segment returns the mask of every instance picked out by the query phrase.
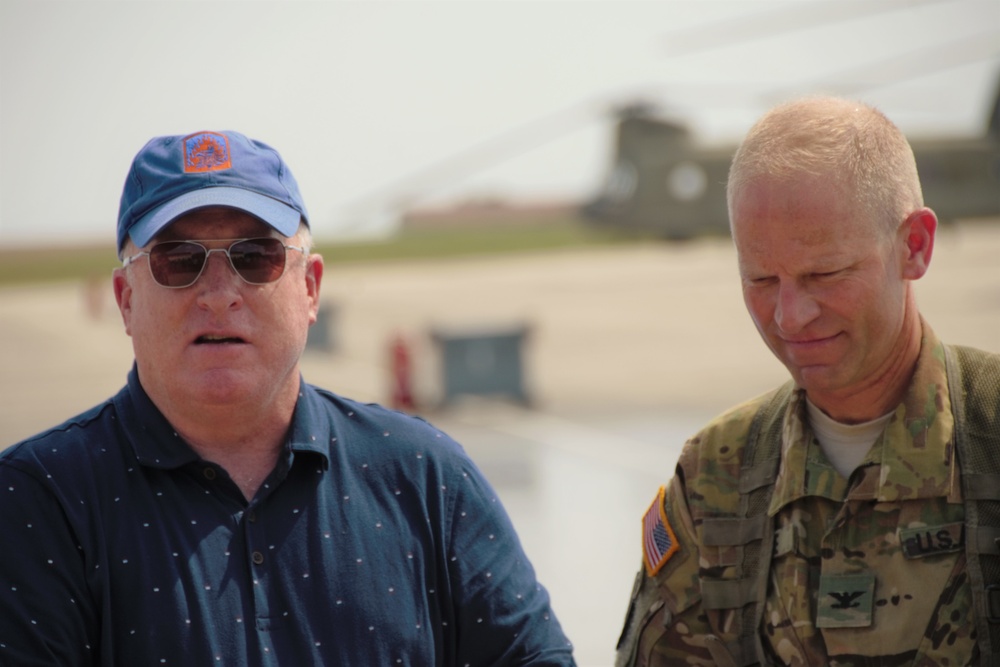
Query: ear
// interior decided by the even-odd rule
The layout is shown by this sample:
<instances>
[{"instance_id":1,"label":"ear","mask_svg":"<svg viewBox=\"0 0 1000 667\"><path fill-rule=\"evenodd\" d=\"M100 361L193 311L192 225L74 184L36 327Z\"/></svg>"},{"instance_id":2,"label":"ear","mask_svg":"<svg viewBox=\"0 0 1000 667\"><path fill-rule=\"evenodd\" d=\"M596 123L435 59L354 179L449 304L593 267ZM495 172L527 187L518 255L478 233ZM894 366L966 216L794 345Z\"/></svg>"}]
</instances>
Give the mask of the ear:
<instances>
[{"instance_id":1,"label":"ear","mask_svg":"<svg viewBox=\"0 0 1000 667\"><path fill-rule=\"evenodd\" d=\"M113 271L113 278L112 282L113 286L115 299L122 317L125 328L126 334L131 335L130 325L132 310L131 298L132 294L132 289L126 272L127 268L118 268Z\"/></svg>"},{"instance_id":2,"label":"ear","mask_svg":"<svg viewBox=\"0 0 1000 667\"><path fill-rule=\"evenodd\" d=\"M912 212L900 227L900 233L905 249L905 256L903 260L903 278L910 280L920 279L928 270L932 255L937 226L937 217L931 209L925 207Z\"/></svg>"},{"instance_id":3,"label":"ear","mask_svg":"<svg viewBox=\"0 0 1000 667\"><path fill-rule=\"evenodd\" d=\"M308 257L305 269L306 292L310 302L309 312L310 316L309 321L311 325L317 321L319 306L320 289L324 271L324 263L321 255L314 253Z\"/></svg>"}]
</instances>

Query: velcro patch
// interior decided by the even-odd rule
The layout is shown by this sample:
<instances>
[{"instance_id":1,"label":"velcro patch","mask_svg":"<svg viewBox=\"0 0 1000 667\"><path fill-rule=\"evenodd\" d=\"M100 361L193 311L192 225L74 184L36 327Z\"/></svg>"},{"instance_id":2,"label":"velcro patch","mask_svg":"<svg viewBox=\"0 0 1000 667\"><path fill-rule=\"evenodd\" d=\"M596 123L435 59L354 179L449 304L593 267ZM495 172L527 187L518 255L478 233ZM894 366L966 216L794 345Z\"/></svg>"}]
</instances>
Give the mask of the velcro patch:
<instances>
[{"instance_id":1,"label":"velcro patch","mask_svg":"<svg viewBox=\"0 0 1000 667\"><path fill-rule=\"evenodd\" d=\"M817 603L817 619L815 624L818 628L870 627L873 621L872 616L874 601L875 575L871 573L857 573L859 574L821 575Z\"/></svg>"},{"instance_id":2,"label":"velcro patch","mask_svg":"<svg viewBox=\"0 0 1000 667\"><path fill-rule=\"evenodd\" d=\"M668 561L672 555L679 550L679 545L665 513L665 500L666 486L661 486L653 502L643 517L643 558L647 573L651 577L656 575Z\"/></svg>"},{"instance_id":3,"label":"velcro patch","mask_svg":"<svg viewBox=\"0 0 1000 667\"><path fill-rule=\"evenodd\" d=\"M937 526L930 526L900 530L900 540L905 557L911 559L957 551L964 549L964 526L961 522Z\"/></svg>"}]
</instances>

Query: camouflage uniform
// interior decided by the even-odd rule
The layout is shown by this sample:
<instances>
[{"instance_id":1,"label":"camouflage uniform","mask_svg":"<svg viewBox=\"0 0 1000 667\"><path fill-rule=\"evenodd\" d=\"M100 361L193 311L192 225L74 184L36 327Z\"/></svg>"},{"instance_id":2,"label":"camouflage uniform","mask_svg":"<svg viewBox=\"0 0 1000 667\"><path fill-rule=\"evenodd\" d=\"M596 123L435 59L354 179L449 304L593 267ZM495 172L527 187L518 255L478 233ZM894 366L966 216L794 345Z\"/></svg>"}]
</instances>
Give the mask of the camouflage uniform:
<instances>
[{"instance_id":1,"label":"camouflage uniform","mask_svg":"<svg viewBox=\"0 0 1000 667\"><path fill-rule=\"evenodd\" d=\"M840 476L826 458L807 423L804 392L792 393L781 423L781 460L767 513L774 518L774 543L760 632L771 663L847 667L866 665L968 665L976 662L975 632L963 541L964 510L958 470L951 441L953 425L942 345L925 323L921 353L910 386L884 431L849 480ZM703 523L733 507L744 446L752 420L765 400L759 397L718 417L684 446L675 476L654 502L652 510L660 510L676 552L657 554L659 562L651 562L647 546L645 568L639 572L618 651L617 665L716 665L708 644L736 640L736 611L705 605L703 580L738 578L740 564L731 547L706 545Z\"/></svg>"}]
</instances>

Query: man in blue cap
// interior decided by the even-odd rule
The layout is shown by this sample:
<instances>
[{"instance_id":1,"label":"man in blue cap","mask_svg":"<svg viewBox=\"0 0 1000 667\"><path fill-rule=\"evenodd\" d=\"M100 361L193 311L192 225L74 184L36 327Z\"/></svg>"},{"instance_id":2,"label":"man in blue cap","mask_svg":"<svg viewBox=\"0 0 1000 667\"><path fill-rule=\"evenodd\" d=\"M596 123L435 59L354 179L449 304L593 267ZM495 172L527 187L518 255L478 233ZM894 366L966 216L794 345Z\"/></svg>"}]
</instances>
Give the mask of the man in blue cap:
<instances>
[{"instance_id":1,"label":"man in blue cap","mask_svg":"<svg viewBox=\"0 0 1000 667\"><path fill-rule=\"evenodd\" d=\"M6 450L0 459L0 532L8 548L0 574L0 665L573 665L572 651L496 494L458 444L420 419L358 403L304 383L298 364L318 308L324 261L311 251L308 216L295 180L276 150L232 131L154 138L137 154L125 183L118 223L118 250L124 265L113 273L114 292L136 357L127 384L115 397L61 425Z\"/></svg>"}]
</instances>

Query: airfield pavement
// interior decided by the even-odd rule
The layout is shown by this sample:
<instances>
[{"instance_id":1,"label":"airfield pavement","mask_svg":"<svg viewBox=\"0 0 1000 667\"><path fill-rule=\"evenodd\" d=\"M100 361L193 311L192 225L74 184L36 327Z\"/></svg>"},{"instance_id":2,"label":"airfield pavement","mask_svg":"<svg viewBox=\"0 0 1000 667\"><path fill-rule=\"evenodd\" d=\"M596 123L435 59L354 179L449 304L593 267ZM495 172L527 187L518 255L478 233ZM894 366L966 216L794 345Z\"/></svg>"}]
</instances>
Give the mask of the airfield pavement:
<instances>
[{"instance_id":1,"label":"airfield pavement","mask_svg":"<svg viewBox=\"0 0 1000 667\"><path fill-rule=\"evenodd\" d=\"M390 401L389 342L398 332L410 340L419 413L458 439L491 479L510 514L583 667L610 664L640 556L640 519L659 485L668 481L681 444L708 416L784 381L786 373L762 344L742 304L730 240L714 238L677 244L651 243L482 258L327 266L322 293L331 350L310 347L303 358L303 373L309 381L357 399L380 402ZM107 398L121 386L133 359L105 276L95 282L0 288L0 449ZM997 220L945 226L940 230L929 275L916 284L918 303L937 333L945 340L1000 351L1000 226ZM527 326L521 352L530 405L495 397L467 397L442 407L441 354L429 336L432 331L487 332Z\"/></svg>"}]
</instances>

